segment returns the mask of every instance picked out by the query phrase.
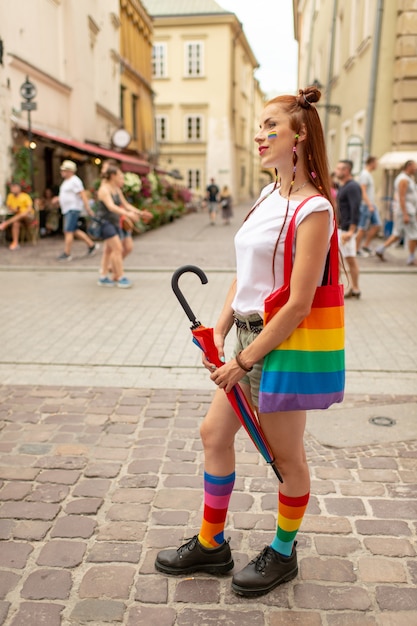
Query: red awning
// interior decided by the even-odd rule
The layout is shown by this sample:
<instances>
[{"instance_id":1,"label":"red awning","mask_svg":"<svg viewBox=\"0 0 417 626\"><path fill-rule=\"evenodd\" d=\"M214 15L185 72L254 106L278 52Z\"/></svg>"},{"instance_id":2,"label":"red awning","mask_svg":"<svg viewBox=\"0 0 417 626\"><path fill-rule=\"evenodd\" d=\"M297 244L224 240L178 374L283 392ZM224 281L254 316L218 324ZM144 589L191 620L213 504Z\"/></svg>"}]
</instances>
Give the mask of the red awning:
<instances>
[{"instance_id":1,"label":"red awning","mask_svg":"<svg viewBox=\"0 0 417 626\"><path fill-rule=\"evenodd\" d=\"M53 142L68 146L80 152L94 155L108 159L113 159L121 162L121 169L124 171L129 171L140 174L147 174L151 169L150 164L146 161L130 155L111 150L92 144L70 139L57 136L40 130L32 129L32 133Z\"/></svg>"}]
</instances>

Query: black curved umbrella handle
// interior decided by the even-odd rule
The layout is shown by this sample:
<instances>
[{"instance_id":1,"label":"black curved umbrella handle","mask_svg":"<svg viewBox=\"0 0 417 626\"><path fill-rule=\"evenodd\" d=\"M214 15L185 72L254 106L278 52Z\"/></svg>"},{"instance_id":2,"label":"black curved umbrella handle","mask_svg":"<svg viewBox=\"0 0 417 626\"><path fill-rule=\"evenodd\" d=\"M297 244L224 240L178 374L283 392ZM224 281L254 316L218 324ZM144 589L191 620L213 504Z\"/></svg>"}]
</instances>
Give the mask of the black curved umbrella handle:
<instances>
[{"instance_id":1,"label":"black curved umbrella handle","mask_svg":"<svg viewBox=\"0 0 417 626\"><path fill-rule=\"evenodd\" d=\"M194 328L201 325L196 318L196 317L185 298L178 284L180 276L185 273L190 272L194 273L199 276L202 284L207 284L208 280L206 275L202 269L193 265L186 265L177 269L172 275L171 284L173 290L177 298L188 318L192 323Z\"/></svg>"}]
</instances>

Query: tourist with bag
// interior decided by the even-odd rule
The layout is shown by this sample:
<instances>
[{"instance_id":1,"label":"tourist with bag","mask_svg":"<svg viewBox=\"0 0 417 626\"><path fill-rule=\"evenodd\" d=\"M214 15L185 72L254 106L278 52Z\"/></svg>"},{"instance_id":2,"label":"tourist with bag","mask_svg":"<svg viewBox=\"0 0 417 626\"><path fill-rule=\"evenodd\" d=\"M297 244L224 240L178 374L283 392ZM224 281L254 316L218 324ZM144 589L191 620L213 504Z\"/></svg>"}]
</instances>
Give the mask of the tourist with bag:
<instances>
[{"instance_id":1,"label":"tourist with bag","mask_svg":"<svg viewBox=\"0 0 417 626\"><path fill-rule=\"evenodd\" d=\"M269 100L262 114L256 140L262 169L276 169L276 180L266 186L235 237L237 272L214 330L214 338L221 360L226 360L224 350L225 337L235 324L237 333L233 357L218 369L203 357L203 363L218 388L200 430L204 451L204 502L203 519L199 533L177 550L169 549L158 552L155 568L167 574L186 575L200 571L222 575L234 567L229 541L223 537L228 508L235 480L235 462L234 439L241 425L223 390L230 391L236 383L240 384L249 401L258 413L261 426L273 452L283 483L279 485L277 526L270 543L241 570L233 575L232 590L239 595L252 596L262 595L297 576L298 569L295 539L309 501L310 479L303 441L307 409L325 408L343 399L344 378L343 288L339 283L338 245L336 224L322 127L315 105L321 95L316 87L309 87L296 96L285 95Z\"/></svg>"}]
</instances>

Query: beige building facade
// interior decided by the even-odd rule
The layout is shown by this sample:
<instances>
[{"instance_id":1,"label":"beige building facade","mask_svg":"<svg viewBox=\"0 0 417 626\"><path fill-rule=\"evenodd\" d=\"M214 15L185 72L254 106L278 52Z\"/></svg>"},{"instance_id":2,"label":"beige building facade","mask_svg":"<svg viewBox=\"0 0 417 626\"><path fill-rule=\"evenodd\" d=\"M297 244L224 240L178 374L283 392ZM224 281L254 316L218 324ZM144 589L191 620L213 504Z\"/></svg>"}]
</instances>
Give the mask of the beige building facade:
<instances>
[{"instance_id":1,"label":"beige building facade","mask_svg":"<svg viewBox=\"0 0 417 626\"><path fill-rule=\"evenodd\" d=\"M63 159L69 158L77 162L86 187L97 177L102 160L109 157L118 158L126 169L149 171L149 164L136 153L127 154L113 143L114 134L122 125L120 106L121 71L129 62L129 58L120 54L121 28L121 8L118 0L15 0L0 3L0 34L3 44L3 63L0 67L0 130L3 141L0 153L0 189L2 194L15 169L16 158L27 150L30 138L34 173L34 191L41 196L46 187L56 188L60 182L59 165ZM134 149L147 143L151 151L154 146L152 97L150 83L151 20L141 6L137 8L147 25L148 75L144 72L143 87L138 88L138 95L146 102L148 123L146 136L143 144L138 141L132 145ZM36 94L32 101L37 107L30 112L31 138L28 134L29 114L20 108L23 101L21 87L27 78L35 86Z\"/></svg>"},{"instance_id":2,"label":"beige building facade","mask_svg":"<svg viewBox=\"0 0 417 626\"><path fill-rule=\"evenodd\" d=\"M359 173L367 156L374 155L380 159L380 168L375 173L381 210L387 214L389 209L393 178L408 158L417 158L417 4L415 0L293 0L295 35L299 43L299 86L315 83L321 85L323 96L319 109L325 130L330 166L334 167L338 159L349 158L353 161L355 174Z\"/></svg>"},{"instance_id":3,"label":"beige building facade","mask_svg":"<svg viewBox=\"0 0 417 626\"><path fill-rule=\"evenodd\" d=\"M155 123L160 165L168 170L176 169L188 187L201 195L213 177L218 186L228 185L236 202L256 196L260 185L259 159L254 150L253 138L263 99L254 72L258 64L237 18L234 14L222 9L221 4L211 0L171 2L167 0L143 0L154 22L153 69L153 84L156 114Z\"/></svg>"}]
</instances>

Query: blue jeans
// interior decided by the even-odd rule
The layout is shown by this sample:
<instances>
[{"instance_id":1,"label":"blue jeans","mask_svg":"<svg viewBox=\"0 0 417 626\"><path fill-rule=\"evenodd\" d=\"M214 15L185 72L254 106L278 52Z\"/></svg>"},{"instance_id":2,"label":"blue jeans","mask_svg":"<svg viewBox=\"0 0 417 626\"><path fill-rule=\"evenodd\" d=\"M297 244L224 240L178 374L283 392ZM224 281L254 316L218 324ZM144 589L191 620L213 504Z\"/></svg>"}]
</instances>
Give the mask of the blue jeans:
<instances>
[{"instance_id":1,"label":"blue jeans","mask_svg":"<svg viewBox=\"0 0 417 626\"><path fill-rule=\"evenodd\" d=\"M78 210L74 210L70 209L64 216L64 226L63 228L64 232L70 232L74 233L78 228L78 222L81 212Z\"/></svg>"},{"instance_id":2,"label":"blue jeans","mask_svg":"<svg viewBox=\"0 0 417 626\"><path fill-rule=\"evenodd\" d=\"M367 230L371 226L377 225L379 226L381 225L381 221L378 210L374 204L374 211L370 211L368 205L362 203L360 207L360 216L359 220L358 229Z\"/></svg>"}]
</instances>

